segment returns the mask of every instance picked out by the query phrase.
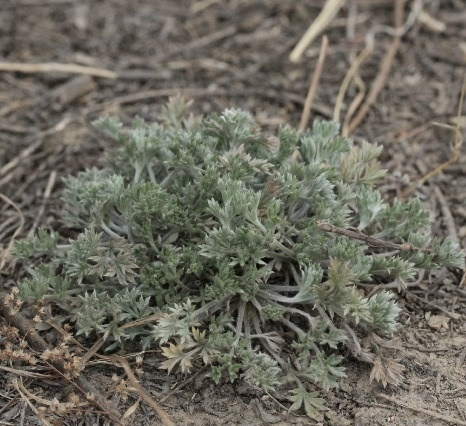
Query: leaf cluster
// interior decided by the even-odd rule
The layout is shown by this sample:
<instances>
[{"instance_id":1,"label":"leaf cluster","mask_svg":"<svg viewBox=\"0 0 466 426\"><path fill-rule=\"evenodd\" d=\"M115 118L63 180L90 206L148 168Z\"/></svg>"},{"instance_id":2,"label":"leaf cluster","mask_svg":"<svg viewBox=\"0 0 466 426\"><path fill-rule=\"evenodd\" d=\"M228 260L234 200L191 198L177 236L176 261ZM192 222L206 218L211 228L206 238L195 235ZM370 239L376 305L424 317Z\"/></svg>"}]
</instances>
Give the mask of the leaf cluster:
<instances>
[{"instance_id":1,"label":"leaf cluster","mask_svg":"<svg viewBox=\"0 0 466 426\"><path fill-rule=\"evenodd\" d=\"M360 342L367 335L395 333L400 309L387 290L366 298L357 285L394 281L402 283L415 279L417 270L439 266L463 267L463 255L451 240L440 241L429 236L429 216L418 200L388 204L374 185L384 173L376 159L382 148L365 142L357 146L339 134L338 124L316 120L311 130L299 132L287 125L280 128L276 137L264 135L250 114L233 108L203 119L184 115L185 104L173 99L164 111L163 124L148 124L137 118L129 129L109 117L95 122L96 127L119 142L120 148L110 154L106 169L90 169L65 179L64 217L68 225L80 231L78 237L66 241L55 233L43 230L16 245L16 255L22 259L32 256L43 260L19 286L23 299L44 299L57 305L76 325L79 333L104 335L111 349L134 341L146 348L160 345L166 358L161 368L186 371L201 362L210 366L213 381L243 379L269 392L287 385L293 410L302 407L315 418L324 405L316 389L330 390L344 374L342 349L348 346L357 357L362 351ZM357 228L374 237L433 249L427 252L388 252L366 246L363 242L323 231L316 225L319 221L342 227ZM367 347L365 360L374 360ZM300 161L290 154L299 152Z\"/></svg>"}]
</instances>

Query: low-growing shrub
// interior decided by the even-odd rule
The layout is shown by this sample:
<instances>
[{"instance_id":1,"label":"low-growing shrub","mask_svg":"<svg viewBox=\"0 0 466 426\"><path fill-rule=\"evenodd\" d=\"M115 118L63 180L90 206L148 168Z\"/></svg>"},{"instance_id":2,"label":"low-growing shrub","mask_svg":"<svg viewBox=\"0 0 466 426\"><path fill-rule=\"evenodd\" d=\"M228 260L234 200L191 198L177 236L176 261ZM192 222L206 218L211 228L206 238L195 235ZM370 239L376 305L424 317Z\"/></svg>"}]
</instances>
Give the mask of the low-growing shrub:
<instances>
[{"instance_id":1,"label":"low-growing shrub","mask_svg":"<svg viewBox=\"0 0 466 426\"><path fill-rule=\"evenodd\" d=\"M381 290L367 298L364 291L368 286L396 282L400 288L415 278L418 270L440 266L463 267L464 256L450 239L440 240L429 235L429 216L418 200L386 202L374 185L384 174L376 160L382 148L365 142L358 145L339 135L336 123L316 121L311 131L299 132L287 125L280 128L277 137L263 134L250 114L233 108L204 119L183 116L184 103L173 99L164 110L162 124L148 124L137 118L128 130L112 118L96 121L97 128L120 143L120 148L109 155L107 168L93 168L65 179L64 220L77 237L67 241L55 232L41 229L35 236L16 243L15 251L17 258L41 258L41 262L19 286L22 299L53 302L62 321L73 321L79 334L105 336L108 351L132 341L144 349L160 345L166 359L160 367L185 371L206 363L213 381L243 379L268 392L279 390L292 401L291 410L303 408L310 417L317 417L325 402L319 395L319 389L330 390L345 374L342 362L349 354L373 365L372 377L387 383L397 383L403 367L388 355L394 346L386 337L397 331L399 308L388 290Z\"/></svg>"}]
</instances>

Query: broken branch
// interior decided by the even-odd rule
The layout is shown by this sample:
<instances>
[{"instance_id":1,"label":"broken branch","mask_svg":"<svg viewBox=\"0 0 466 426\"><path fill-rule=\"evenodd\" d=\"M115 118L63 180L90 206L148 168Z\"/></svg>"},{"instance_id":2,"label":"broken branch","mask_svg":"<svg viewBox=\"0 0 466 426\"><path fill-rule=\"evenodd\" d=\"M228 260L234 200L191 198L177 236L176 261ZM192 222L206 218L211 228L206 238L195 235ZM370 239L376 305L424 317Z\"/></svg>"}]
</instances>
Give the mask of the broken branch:
<instances>
[{"instance_id":1,"label":"broken branch","mask_svg":"<svg viewBox=\"0 0 466 426\"><path fill-rule=\"evenodd\" d=\"M398 244L391 242L378 239L367 235L356 229L355 230L343 228L328 224L327 223L317 222L317 226L322 230L326 232L333 233L349 237L355 239L363 241L369 246L387 249L391 250L395 250L407 252L424 252L428 253L432 251L429 249L424 249L416 247L409 243Z\"/></svg>"}]
</instances>

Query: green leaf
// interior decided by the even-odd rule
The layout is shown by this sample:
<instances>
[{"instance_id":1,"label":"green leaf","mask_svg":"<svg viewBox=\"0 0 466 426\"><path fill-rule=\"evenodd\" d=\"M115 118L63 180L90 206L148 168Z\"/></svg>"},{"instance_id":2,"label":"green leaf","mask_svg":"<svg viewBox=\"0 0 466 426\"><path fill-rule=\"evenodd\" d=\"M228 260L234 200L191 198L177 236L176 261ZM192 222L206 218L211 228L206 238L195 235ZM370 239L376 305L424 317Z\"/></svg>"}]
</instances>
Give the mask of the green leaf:
<instances>
[{"instance_id":1,"label":"green leaf","mask_svg":"<svg viewBox=\"0 0 466 426\"><path fill-rule=\"evenodd\" d=\"M30 257L39 256L53 253L57 246L59 235L52 231L48 231L43 228L39 228L36 234L21 240L15 241L14 247L12 253L12 255L21 260L25 260Z\"/></svg>"},{"instance_id":2,"label":"green leaf","mask_svg":"<svg viewBox=\"0 0 466 426\"><path fill-rule=\"evenodd\" d=\"M371 320L368 325L375 330L379 330L385 333L392 333L396 331L399 325L396 320L401 310L397 304L397 303L392 300L393 296L392 294L386 291L381 291L369 299L368 305L371 316Z\"/></svg>"},{"instance_id":3,"label":"green leaf","mask_svg":"<svg viewBox=\"0 0 466 426\"><path fill-rule=\"evenodd\" d=\"M338 379L346 376L344 367L337 366L342 362L343 358L344 357L333 354L327 357L321 352L316 354L315 358L311 361L310 368L310 373L313 379L323 387L325 391L338 386Z\"/></svg>"},{"instance_id":4,"label":"green leaf","mask_svg":"<svg viewBox=\"0 0 466 426\"><path fill-rule=\"evenodd\" d=\"M319 398L319 392L307 392L301 384L300 386L290 391L292 395L287 398L293 403L290 408L290 411L297 411L304 407L306 414L311 418L317 420L321 420L322 416L321 411L325 410L325 402L323 398Z\"/></svg>"}]
</instances>

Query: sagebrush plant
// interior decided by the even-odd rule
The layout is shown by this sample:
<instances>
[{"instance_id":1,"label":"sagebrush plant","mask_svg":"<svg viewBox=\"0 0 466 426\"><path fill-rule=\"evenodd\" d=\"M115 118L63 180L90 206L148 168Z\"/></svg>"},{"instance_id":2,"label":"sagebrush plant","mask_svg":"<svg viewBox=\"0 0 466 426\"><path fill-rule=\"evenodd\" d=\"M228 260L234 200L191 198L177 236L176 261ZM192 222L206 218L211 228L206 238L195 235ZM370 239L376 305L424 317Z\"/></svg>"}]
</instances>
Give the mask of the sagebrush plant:
<instances>
[{"instance_id":1,"label":"sagebrush plant","mask_svg":"<svg viewBox=\"0 0 466 426\"><path fill-rule=\"evenodd\" d=\"M300 132L285 124L275 137L264 135L249 113L234 108L203 119L185 114L186 104L175 98L165 107L161 123L149 124L137 118L129 129L110 117L95 122L97 128L120 143L120 148L109 155L106 169L91 169L65 179L64 202L66 224L78 234L67 242L54 231L39 230L38 234L16 244L17 258L40 257L41 262L20 285L21 298L48 301L58 306L61 320L73 320L79 333L104 335L110 351L131 340L145 348L160 345L166 358L161 368L187 370L202 363L210 365L210 375L215 382L241 377L263 390L288 392L294 410L303 407L309 416L317 417L324 404L318 389L329 390L345 375L342 360L349 354L374 365L372 376L386 383L397 383L402 367L386 354L394 345L382 337L396 332L399 309L390 292L382 290L367 298L357 284L380 284L396 281L401 286L416 278L417 270L439 266L464 267L464 257L452 240L429 237L429 216L418 200L386 202L374 185L384 174L376 160L382 148L365 142L358 145L340 135L337 123L315 121L312 130ZM324 230L322 223L408 246L409 250L388 250L367 245L364 241Z\"/></svg>"}]
</instances>

